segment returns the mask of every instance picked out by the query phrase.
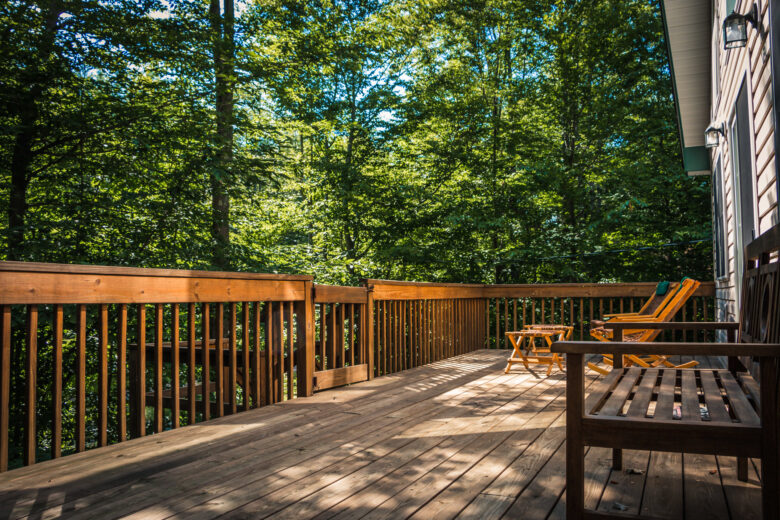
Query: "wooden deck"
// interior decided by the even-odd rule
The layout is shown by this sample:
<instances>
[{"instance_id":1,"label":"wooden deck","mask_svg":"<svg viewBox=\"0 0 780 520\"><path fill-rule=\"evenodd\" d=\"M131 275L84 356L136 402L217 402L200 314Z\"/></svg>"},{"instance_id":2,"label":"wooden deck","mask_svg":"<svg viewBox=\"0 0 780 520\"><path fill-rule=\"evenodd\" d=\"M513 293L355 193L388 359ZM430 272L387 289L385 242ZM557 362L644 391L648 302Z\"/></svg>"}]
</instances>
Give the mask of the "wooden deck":
<instances>
[{"instance_id":1,"label":"wooden deck","mask_svg":"<svg viewBox=\"0 0 780 520\"><path fill-rule=\"evenodd\" d=\"M547 379L540 368L531 374L519 365L508 376L502 373L509 350L483 350L366 382L286 402L13 471L0 475L0 518L182 518L193 519L226 516L232 518L475 518L563 518L565 468L564 377L557 371ZM624 472L610 471L611 450L591 447L586 456L586 505L604 511L638 513L664 518L748 519L760 517L760 490L755 466L751 464L749 484L737 482L735 458L626 451Z\"/></svg>"}]
</instances>

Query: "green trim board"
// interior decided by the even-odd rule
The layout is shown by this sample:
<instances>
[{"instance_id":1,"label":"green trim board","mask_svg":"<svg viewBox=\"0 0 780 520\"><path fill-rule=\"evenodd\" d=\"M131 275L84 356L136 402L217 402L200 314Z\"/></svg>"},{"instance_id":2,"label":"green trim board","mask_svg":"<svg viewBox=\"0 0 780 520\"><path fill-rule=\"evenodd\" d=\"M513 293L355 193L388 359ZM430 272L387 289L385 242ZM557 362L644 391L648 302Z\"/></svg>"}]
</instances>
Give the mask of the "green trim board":
<instances>
[{"instance_id":1,"label":"green trim board","mask_svg":"<svg viewBox=\"0 0 780 520\"><path fill-rule=\"evenodd\" d=\"M710 155L706 147L702 146L695 147L686 147L682 149L683 166L686 171L697 171L710 170Z\"/></svg>"}]
</instances>

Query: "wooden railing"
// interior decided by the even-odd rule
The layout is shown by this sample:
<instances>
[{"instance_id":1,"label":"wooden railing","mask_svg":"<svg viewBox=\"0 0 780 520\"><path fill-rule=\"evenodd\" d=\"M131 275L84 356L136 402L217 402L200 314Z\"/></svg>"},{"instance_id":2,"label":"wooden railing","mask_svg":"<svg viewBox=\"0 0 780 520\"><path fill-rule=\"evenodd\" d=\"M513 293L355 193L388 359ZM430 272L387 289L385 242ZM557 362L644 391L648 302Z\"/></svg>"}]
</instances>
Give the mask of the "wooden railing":
<instances>
[{"instance_id":1,"label":"wooden railing","mask_svg":"<svg viewBox=\"0 0 780 520\"><path fill-rule=\"evenodd\" d=\"M306 343L312 277L77 266L0 262L0 470L16 465L114 443L283 400L293 396L295 384L300 395L311 394L310 378L295 379L296 354L299 367L308 368L302 345Z\"/></svg>"},{"instance_id":2,"label":"wooden railing","mask_svg":"<svg viewBox=\"0 0 780 520\"><path fill-rule=\"evenodd\" d=\"M315 320L316 324L314 352L314 390L321 390L368 379L370 375L369 366L369 338L367 328L368 314L367 290L362 287L350 287L314 285L314 294Z\"/></svg>"},{"instance_id":3,"label":"wooden railing","mask_svg":"<svg viewBox=\"0 0 780 520\"><path fill-rule=\"evenodd\" d=\"M647 298L656 284L503 285L445 284L367 280L359 287L314 286L312 276L297 276L0 262L0 471L231 414L322 390L420 366L478 349L506 347L504 332L531 323L565 322L576 326L580 336L587 339L588 321L608 311L630 311ZM688 321L714 316L714 286L705 282L679 317Z\"/></svg>"},{"instance_id":4,"label":"wooden railing","mask_svg":"<svg viewBox=\"0 0 780 520\"><path fill-rule=\"evenodd\" d=\"M485 299L478 297L484 286L459 284L437 284L375 280L366 280L365 284L374 301L374 374L383 375L408 369L478 349L485 345L486 331L483 325L485 313Z\"/></svg>"},{"instance_id":5,"label":"wooden railing","mask_svg":"<svg viewBox=\"0 0 780 520\"><path fill-rule=\"evenodd\" d=\"M485 348L510 348L505 332L522 328L527 324L541 324L564 323L575 327L573 339L589 340L590 322L606 314L638 311L656 288L657 283L611 283L607 284L586 284L502 285L485 286L484 296L487 300L488 311L485 319L489 334ZM683 321L709 321L715 317L715 286L713 282L704 282L678 313L676 319ZM666 340L692 340L694 334L701 331L690 331L678 332L679 338L673 338L673 331L666 331Z\"/></svg>"}]
</instances>

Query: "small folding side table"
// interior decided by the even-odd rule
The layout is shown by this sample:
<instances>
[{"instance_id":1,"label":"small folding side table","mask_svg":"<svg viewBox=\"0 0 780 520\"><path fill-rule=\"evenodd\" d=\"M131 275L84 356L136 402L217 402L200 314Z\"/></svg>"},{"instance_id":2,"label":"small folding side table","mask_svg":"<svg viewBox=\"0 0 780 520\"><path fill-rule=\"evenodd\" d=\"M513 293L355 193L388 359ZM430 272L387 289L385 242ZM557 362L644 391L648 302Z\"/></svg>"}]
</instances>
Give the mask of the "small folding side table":
<instances>
[{"instance_id":1,"label":"small folding side table","mask_svg":"<svg viewBox=\"0 0 780 520\"><path fill-rule=\"evenodd\" d=\"M563 341L571 339L574 327L561 325L541 325L535 324L526 326L520 331L508 331L506 334L513 346L513 354L508 358L505 373L509 373L513 363L521 363L529 370L531 364L548 365L547 373L548 377L556 364L562 372L564 368L562 358L559 354L551 352L550 348L555 341ZM536 340L541 338L543 342L541 346L537 346Z\"/></svg>"}]
</instances>

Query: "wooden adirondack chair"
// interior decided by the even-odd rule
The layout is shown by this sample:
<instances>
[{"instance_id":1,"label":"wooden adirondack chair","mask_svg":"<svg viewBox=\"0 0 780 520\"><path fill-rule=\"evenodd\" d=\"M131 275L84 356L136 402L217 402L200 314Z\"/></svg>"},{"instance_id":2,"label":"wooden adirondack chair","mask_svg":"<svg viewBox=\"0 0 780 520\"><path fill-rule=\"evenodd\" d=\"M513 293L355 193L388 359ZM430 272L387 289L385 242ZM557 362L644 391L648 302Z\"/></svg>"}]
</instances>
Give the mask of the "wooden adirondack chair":
<instances>
[{"instance_id":1,"label":"wooden adirondack chair","mask_svg":"<svg viewBox=\"0 0 780 520\"><path fill-rule=\"evenodd\" d=\"M650 297L637 312L623 313L604 314L602 320L591 320L591 327L602 327L606 321L613 319L656 317L676 294L680 286L680 283L659 282L656 289Z\"/></svg>"},{"instance_id":2,"label":"wooden adirondack chair","mask_svg":"<svg viewBox=\"0 0 780 520\"><path fill-rule=\"evenodd\" d=\"M684 305L700 286L700 282L686 277L674 291L669 291L669 295L664 298L664 303L649 315L629 315L623 316L615 315L607 322L611 324L622 322L642 323L640 322L655 323L669 322ZM671 368L689 368L697 365L697 361L692 361L678 365L669 361L668 356L654 355L639 356L635 355L626 355L624 361L626 366L636 365L647 368L663 366ZM651 342L661 333L660 329L649 328L645 329L633 329L622 331L620 341L631 342ZM600 341L609 342L613 340L613 329L602 325L590 329L591 336ZM609 370L589 361L588 368L605 375ZM602 354L604 365L613 366L613 361L611 354Z\"/></svg>"}]
</instances>

